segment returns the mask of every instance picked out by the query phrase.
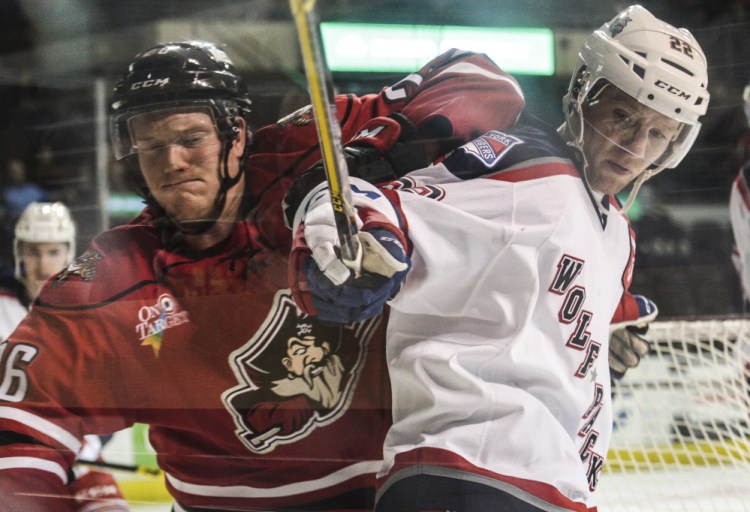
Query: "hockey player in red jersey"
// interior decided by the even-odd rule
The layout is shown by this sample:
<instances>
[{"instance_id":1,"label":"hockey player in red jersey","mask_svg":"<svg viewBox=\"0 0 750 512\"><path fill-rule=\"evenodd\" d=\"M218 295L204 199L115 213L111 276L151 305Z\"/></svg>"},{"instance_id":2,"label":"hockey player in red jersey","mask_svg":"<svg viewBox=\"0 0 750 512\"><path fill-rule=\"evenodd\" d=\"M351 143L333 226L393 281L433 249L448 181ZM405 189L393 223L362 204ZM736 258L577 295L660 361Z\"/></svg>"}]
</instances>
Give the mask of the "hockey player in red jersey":
<instances>
[{"instance_id":1,"label":"hockey player in red jersey","mask_svg":"<svg viewBox=\"0 0 750 512\"><path fill-rule=\"evenodd\" d=\"M221 47L201 42L160 44L138 55L112 93L111 141L116 157L137 160L147 206L133 222L99 234L81 256L45 286L31 313L0 347L0 510L65 511L71 469L85 434L109 434L138 422L149 424L150 439L178 511L209 510L370 510L373 506L375 473L381 464L383 439L391 421L391 398L385 362L383 320L379 317L334 328L300 312L291 297L287 279L289 236L279 206L290 181L320 158L310 109L302 109L252 134L250 101L246 85ZM352 171L378 181L424 165L437 155L496 126L508 126L516 120L525 103L516 82L482 55L452 49L378 94L337 96L337 109ZM426 153L406 164L400 149L411 143L409 157L420 147Z\"/></svg>"},{"instance_id":2,"label":"hockey player in red jersey","mask_svg":"<svg viewBox=\"0 0 750 512\"><path fill-rule=\"evenodd\" d=\"M634 233L623 213L644 180L679 163L695 141L708 102L706 57L689 31L670 26L637 4L621 12L586 39L564 103L565 123L557 130L524 116L516 125L491 131L457 149L436 165L412 172L380 188L352 177L352 197L358 213L361 260L346 263L339 259L331 202L324 183L288 208L295 235L289 278L298 304L309 314L335 321L364 320L387 300L389 307L386 352L393 393L394 422L387 435L376 512L595 511L596 489L607 452L612 425L608 353L611 324L654 316L647 303L628 296L635 252ZM622 206L615 195L632 183L630 198Z\"/></svg>"}]
</instances>

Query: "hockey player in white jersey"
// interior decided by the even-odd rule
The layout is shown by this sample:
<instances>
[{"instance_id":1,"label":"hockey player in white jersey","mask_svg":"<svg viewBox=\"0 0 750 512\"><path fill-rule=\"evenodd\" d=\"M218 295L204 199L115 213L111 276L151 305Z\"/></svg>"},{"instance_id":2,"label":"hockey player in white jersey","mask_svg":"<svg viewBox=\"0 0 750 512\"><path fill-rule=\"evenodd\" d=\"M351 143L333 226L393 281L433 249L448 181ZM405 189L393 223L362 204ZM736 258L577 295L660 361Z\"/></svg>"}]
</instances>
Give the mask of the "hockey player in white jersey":
<instances>
[{"instance_id":1,"label":"hockey player in white jersey","mask_svg":"<svg viewBox=\"0 0 750 512\"><path fill-rule=\"evenodd\" d=\"M27 313L31 303L36 299L42 286L46 280L66 267L75 257L76 228L68 209L63 203L31 202L23 211L15 224L13 245L14 265L13 271L0 276L0 339L6 339Z\"/></svg>"},{"instance_id":2,"label":"hockey player in white jersey","mask_svg":"<svg viewBox=\"0 0 750 512\"><path fill-rule=\"evenodd\" d=\"M0 341L5 340L27 314L45 282L57 274L70 264L76 255L76 245L77 229L69 208L61 202L32 202L26 206L15 224L13 245L14 263L13 272L0 275ZM76 468L76 479L70 487L71 512L94 512L106 509L107 512L127 512L129 508L111 472L80 465ZM78 462L94 462L99 460L104 439L92 435L87 436L78 457Z\"/></svg>"},{"instance_id":3,"label":"hockey player in white jersey","mask_svg":"<svg viewBox=\"0 0 750 512\"><path fill-rule=\"evenodd\" d=\"M607 451L612 426L608 353L610 324L623 320L623 312L642 314L629 292L635 251L634 234L624 213L643 181L680 162L694 142L709 101L705 55L691 34L659 20L637 4L621 12L587 38L563 103L566 122L557 130L527 119L501 131L491 131L458 149L425 172L416 171L380 189L352 178L353 202L357 208L363 257L359 265L340 261L329 196L324 184L312 190L294 211L295 244L289 273L298 306L327 320L350 321L371 315L387 301L390 306L387 355L393 390L393 425L387 436L376 510L385 512L444 511L595 511L595 492ZM622 206L614 195L632 184L629 199Z\"/></svg>"},{"instance_id":4,"label":"hockey player in white jersey","mask_svg":"<svg viewBox=\"0 0 750 512\"><path fill-rule=\"evenodd\" d=\"M734 246L732 256L732 261L740 279L740 283L743 296L745 302L750 301L750 160L742 165L731 187L729 205L731 225L734 239ZM750 125L750 83L743 90L743 107L748 124Z\"/></svg>"},{"instance_id":5,"label":"hockey player in white jersey","mask_svg":"<svg viewBox=\"0 0 750 512\"><path fill-rule=\"evenodd\" d=\"M738 276L743 299L743 311L750 302L750 159L741 166L741 167L731 186L729 202L730 220L734 242L731 258ZM738 339L735 352L740 364L744 369L744 378L750 391L750 339L743 336ZM743 89L743 108L747 121L750 126L750 83Z\"/></svg>"}]
</instances>

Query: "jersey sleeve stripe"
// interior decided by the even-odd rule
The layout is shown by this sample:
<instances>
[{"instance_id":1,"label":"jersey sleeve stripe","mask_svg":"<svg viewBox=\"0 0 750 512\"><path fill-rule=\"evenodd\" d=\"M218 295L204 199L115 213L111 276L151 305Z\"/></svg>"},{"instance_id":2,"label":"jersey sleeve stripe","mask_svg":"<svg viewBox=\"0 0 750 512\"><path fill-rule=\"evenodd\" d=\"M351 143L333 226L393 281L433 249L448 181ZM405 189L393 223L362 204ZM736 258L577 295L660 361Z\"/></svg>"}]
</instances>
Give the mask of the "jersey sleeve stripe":
<instances>
[{"instance_id":1,"label":"jersey sleeve stripe","mask_svg":"<svg viewBox=\"0 0 750 512\"><path fill-rule=\"evenodd\" d=\"M379 470L381 465L380 461L364 461L350 465L323 478L304 482L300 481L290 484L269 488L262 488L246 486L225 486L192 484L180 480L167 472L166 477L169 484L181 493L200 496L244 498L276 498L317 491L322 488L331 487L356 477L364 475L373 474Z\"/></svg>"},{"instance_id":2,"label":"jersey sleeve stripe","mask_svg":"<svg viewBox=\"0 0 750 512\"><path fill-rule=\"evenodd\" d=\"M475 64L467 62L463 62L450 66L436 75L438 77L446 73L473 74L484 76L499 81L504 81L510 84L519 97L523 98L524 96L520 87L514 80L507 76L492 72L484 69Z\"/></svg>"},{"instance_id":3,"label":"jersey sleeve stripe","mask_svg":"<svg viewBox=\"0 0 750 512\"><path fill-rule=\"evenodd\" d=\"M32 457L6 457L0 459L0 470L34 469L51 473L60 478L63 484L67 484L67 474L63 467L59 464L43 459Z\"/></svg>"},{"instance_id":4,"label":"jersey sleeve stripe","mask_svg":"<svg viewBox=\"0 0 750 512\"><path fill-rule=\"evenodd\" d=\"M68 431L49 421L31 413L10 407L0 406L0 421L0 425L9 421L21 424L27 429L31 429L41 433L43 437L51 438L74 453L78 453L82 447L82 442ZM9 430L18 431L18 428L9 428L5 426L0 427ZM39 437L37 434L33 437Z\"/></svg>"}]
</instances>

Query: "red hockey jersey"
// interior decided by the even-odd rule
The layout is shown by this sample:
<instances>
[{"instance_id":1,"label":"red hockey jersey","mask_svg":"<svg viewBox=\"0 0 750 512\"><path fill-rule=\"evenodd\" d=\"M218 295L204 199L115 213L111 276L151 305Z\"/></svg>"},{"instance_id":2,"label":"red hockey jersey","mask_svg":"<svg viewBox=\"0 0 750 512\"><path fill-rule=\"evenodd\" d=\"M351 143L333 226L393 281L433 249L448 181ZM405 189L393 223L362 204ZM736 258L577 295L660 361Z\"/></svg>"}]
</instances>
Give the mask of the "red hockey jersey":
<instances>
[{"instance_id":1,"label":"red hockey jersey","mask_svg":"<svg viewBox=\"0 0 750 512\"><path fill-rule=\"evenodd\" d=\"M132 223L100 234L80 257L47 286L29 316L0 348L0 508L4 510L64 510L63 506L38 496L62 494L84 434L108 434L138 422L150 424L150 438L170 491L181 506L247 510L269 509L370 510L376 473L380 465L384 435L391 424L389 383L385 363L383 317L339 328L323 324L298 312L287 286L287 249L291 234L283 225L280 203L289 181L320 158L309 111L304 109L256 133L247 169L252 193L261 199L249 221L237 224L230 238L195 258L165 247L148 209ZM514 123L524 103L517 83L482 55L451 50L397 84L371 96L338 96L337 105L345 141L354 138L367 121L399 110L418 126L438 116L450 120L450 136L465 140L480 132Z\"/></svg>"}]
</instances>

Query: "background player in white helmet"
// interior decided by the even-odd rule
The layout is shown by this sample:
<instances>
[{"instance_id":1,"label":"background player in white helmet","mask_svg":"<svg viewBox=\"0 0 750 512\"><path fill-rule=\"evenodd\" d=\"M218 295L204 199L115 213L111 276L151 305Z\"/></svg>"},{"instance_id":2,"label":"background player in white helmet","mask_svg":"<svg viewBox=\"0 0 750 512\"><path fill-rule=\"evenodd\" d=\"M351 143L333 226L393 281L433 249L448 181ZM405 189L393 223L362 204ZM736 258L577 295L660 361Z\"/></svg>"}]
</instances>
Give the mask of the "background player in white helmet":
<instances>
[{"instance_id":1,"label":"background player in white helmet","mask_svg":"<svg viewBox=\"0 0 750 512\"><path fill-rule=\"evenodd\" d=\"M11 333L26 314L32 302L36 299L44 282L67 266L75 257L76 227L67 207L60 202L50 203L31 202L19 217L14 230L13 252L15 268L12 280L4 278L2 295L0 295L0 334L3 340Z\"/></svg>"},{"instance_id":2,"label":"background player in white helmet","mask_svg":"<svg viewBox=\"0 0 750 512\"><path fill-rule=\"evenodd\" d=\"M62 202L32 202L23 210L15 225L13 250L15 267L12 278L7 275L0 284L0 332L3 340L7 338L26 315L44 284L70 264L75 259L77 229L69 209ZM129 510L111 473L81 466L76 469L77 479L70 489L72 510L93 510L91 496L100 499L106 497L109 501L107 510L113 512ZM79 460L98 461L103 445L102 440L96 436L86 436L84 447L79 454Z\"/></svg>"},{"instance_id":3,"label":"background player in white helmet","mask_svg":"<svg viewBox=\"0 0 750 512\"><path fill-rule=\"evenodd\" d=\"M633 183L632 199L639 184L665 168L675 167L693 145L708 104L706 57L690 33L662 22L638 4L624 10L588 37L563 103L566 122L557 130L522 115L518 124L486 133L447 156L441 163L378 188L353 178L352 189L360 220L360 241L365 250L360 267L350 271L337 257L330 200L324 185L312 190L294 210L295 243L290 274L297 304L320 318L345 322L366 317L391 297L386 347L393 393L394 423L387 436L376 511L396 512L517 510L522 511L590 511L596 507L595 492L607 452L612 427L608 349L611 324L646 322L656 314L651 304L628 294L635 253L634 233L615 195Z\"/></svg>"}]
</instances>

